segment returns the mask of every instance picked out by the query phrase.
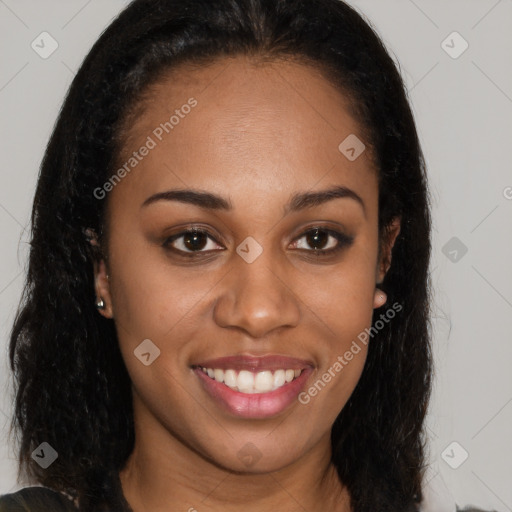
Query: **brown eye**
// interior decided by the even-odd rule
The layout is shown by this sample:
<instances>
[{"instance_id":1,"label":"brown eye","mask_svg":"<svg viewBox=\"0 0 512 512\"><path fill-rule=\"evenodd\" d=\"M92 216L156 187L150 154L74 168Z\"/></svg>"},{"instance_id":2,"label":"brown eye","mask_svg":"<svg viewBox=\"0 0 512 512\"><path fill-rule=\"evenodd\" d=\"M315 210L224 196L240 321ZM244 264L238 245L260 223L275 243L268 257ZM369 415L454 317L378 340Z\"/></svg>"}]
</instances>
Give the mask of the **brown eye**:
<instances>
[{"instance_id":1,"label":"brown eye","mask_svg":"<svg viewBox=\"0 0 512 512\"><path fill-rule=\"evenodd\" d=\"M332 255L337 252L350 245L353 241L352 237L331 229L319 227L315 227L306 231L298 238L294 244L294 248L304 251L312 253L316 256L327 256ZM168 250L187 257L195 257L223 248L218 245L214 237L207 231L203 229L194 228L173 235L167 238L163 244L163 247ZM304 243L300 241L304 239Z\"/></svg>"},{"instance_id":2,"label":"brown eye","mask_svg":"<svg viewBox=\"0 0 512 512\"><path fill-rule=\"evenodd\" d=\"M184 231L167 238L163 245L164 247L177 252L185 253L188 255L194 255L194 253L209 252L207 251L215 249L215 244L204 251L205 247L208 247L209 240L216 241L207 231L198 229L193 229L191 230Z\"/></svg>"},{"instance_id":3,"label":"brown eye","mask_svg":"<svg viewBox=\"0 0 512 512\"><path fill-rule=\"evenodd\" d=\"M300 246L299 242L295 243L296 248L314 253L320 256L323 255L330 255L350 245L353 241L353 237L344 234L327 228L316 227L305 232L296 240L299 241L303 239L305 240L305 245L313 249L308 249L304 246Z\"/></svg>"},{"instance_id":4,"label":"brown eye","mask_svg":"<svg viewBox=\"0 0 512 512\"><path fill-rule=\"evenodd\" d=\"M324 231L320 230L316 230L312 231L310 230L306 236L306 241L310 247L312 247L315 249L325 249L326 244L328 246L329 236L331 236Z\"/></svg>"}]
</instances>

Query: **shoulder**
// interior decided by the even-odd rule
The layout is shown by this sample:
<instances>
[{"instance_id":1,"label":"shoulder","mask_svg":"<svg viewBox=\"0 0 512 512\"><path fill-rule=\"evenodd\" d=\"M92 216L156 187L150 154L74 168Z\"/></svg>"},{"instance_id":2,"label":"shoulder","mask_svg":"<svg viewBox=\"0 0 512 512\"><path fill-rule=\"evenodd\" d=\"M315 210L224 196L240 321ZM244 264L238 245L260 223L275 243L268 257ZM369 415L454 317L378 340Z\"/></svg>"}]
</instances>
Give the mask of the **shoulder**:
<instances>
[{"instance_id":1,"label":"shoulder","mask_svg":"<svg viewBox=\"0 0 512 512\"><path fill-rule=\"evenodd\" d=\"M33 486L29 486L12 493L6 494L0 496L0 512L46 512L50 511L55 512L75 512L78 510L67 497L47 487Z\"/></svg>"}]
</instances>

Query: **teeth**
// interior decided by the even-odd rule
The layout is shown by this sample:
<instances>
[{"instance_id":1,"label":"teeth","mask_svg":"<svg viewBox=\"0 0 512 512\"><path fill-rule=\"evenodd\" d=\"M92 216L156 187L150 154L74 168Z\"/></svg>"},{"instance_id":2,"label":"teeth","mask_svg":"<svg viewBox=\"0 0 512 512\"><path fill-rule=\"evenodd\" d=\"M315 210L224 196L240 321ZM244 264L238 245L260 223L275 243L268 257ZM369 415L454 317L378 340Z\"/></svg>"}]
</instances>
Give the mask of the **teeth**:
<instances>
[{"instance_id":1,"label":"teeth","mask_svg":"<svg viewBox=\"0 0 512 512\"><path fill-rule=\"evenodd\" d=\"M231 369L226 370L218 369L214 369L202 367L201 370L211 378L227 386L236 391L248 394L265 393L279 388L297 378L301 374L302 370L284 369L280 369L273 372L268 370L255 373L250 371L244 370L238 371Z\"/></svg>"},{"instance_id":2,"label":"teeth","mask_svg":"<svg viewBox=\"0 0 512 512\"><path fill-rule=\"evenodd\" d=\"M227 370L223 372L224 374L224 384L233 389L237 389L237 376L235 371L233 370Z\"/></svg>"},{"instance_id":3,"label":"teeth","mask_svg":"<svg viewBox=\"0 0 512 512\"><path fill-rule=\"evenodd\" d=\"M256 374L254 378L254 389L258 392L263 393L271 391L273 387L274 383L274 379L273 375L271 371L264 371Z\"/></svg>"},{"instance_id":4,"label":"teeth","mask_svg":"<svg viewBox=\"0 0 512 512\"><path fill-rule=\"evenodd\" d=\"M239 372L237 380L238 391L248 393L254 391L254 377L252 373L244 370Z\"/></svg>"},{"instance_id":5,"label":"teeth","mask_svg":"<svg viewBox=\"0 0 512 512\"><path fill-rule=\"evenodd\" d=\"M274 390L284 385L286 381L285 378L285 370L278 370L274 372L273 386L272 390Z\"/></svg>"}]
</instances>

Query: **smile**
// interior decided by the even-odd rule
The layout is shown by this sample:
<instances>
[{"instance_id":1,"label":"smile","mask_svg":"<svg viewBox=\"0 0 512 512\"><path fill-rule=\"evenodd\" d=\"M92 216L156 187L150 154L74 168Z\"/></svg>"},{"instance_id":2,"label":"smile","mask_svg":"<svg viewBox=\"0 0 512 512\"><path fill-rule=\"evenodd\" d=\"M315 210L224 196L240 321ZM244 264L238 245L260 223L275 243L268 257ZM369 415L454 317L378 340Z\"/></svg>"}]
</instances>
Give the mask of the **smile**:
<instances>
[{"instance_id":1,"label":"smile","mask_svg":"<svg viewBox=\"0 0 512 512\"><path fill-rule=\"evenodd\" d=\"M302 370L284 369L279 369L273 372L268 370L255 373L247 370L242 370L238 372L232 368L227 370L206 368L202 367L202 371L210 377L218 382L223 383L230 388L236 391L247 394L264 393L278 389L300 376Z\"/></svg>"},{"instance_id":2,"label":"smile","mask_svg":"<svg viewBox=\"0 0 512 512\"><path fill-rule=\"evenodd\" d=\"M203 389L216 405L226 412L237 417L259 419L268 418L282 413L296 402L299 394L304 388L306 382L313 371L313 363L304 360L282 356L256 356L239 355L211 360L192 365L192 369L199 379Z\"/></svg>"}]
</instances>

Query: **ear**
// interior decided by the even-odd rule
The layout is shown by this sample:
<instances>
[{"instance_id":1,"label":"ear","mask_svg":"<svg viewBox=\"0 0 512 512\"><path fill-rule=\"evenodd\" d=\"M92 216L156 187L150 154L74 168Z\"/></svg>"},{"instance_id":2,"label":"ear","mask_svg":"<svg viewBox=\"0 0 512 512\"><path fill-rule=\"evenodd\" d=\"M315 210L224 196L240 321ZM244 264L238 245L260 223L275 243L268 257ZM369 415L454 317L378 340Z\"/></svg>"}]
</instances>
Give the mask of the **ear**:
<instances>
[{"instance_id":1,"label":"ear","mask_svg":"<svg viewBox=\"0 0 512 512\"><path fill-rule=\"evenodd\" d=\"M394 217L391 222L386 228L385 231L379 252L379 259L376 272L376 283L380 285L383 281L385 276L391 265L392 255L392 250L400 230L401 222L401 217Z\"/></svg>"},{"instance_id":2,"label":"ear","mask_svg":"<svg viewBox=\"0 0 512 512\"><path fill-rule=\"evenodd\" d=\"M98 261L94 261L94 270L95 282L96 300L102 299L105 305L104 309L98 309L99 313L106 318L113 319L113 313L109 277L104 259Z\"/></svg>"},{"instance_id":3,"label":"ear","mask_svg":"<svg viewBox=\"0 0 512 512\"><path fill-rule=\"evenodd\" d=\"M94 274L94 283L96 296L95 303L102 298L105 307L101 309L98 308L98 312L103 316L110 319L113 318L113 312L108 271L98 240L97 234L91 229L89 228L84 231L89 244L91 245L91 251L90 253L93 260Z\"/></svg>"}]
</instances>

